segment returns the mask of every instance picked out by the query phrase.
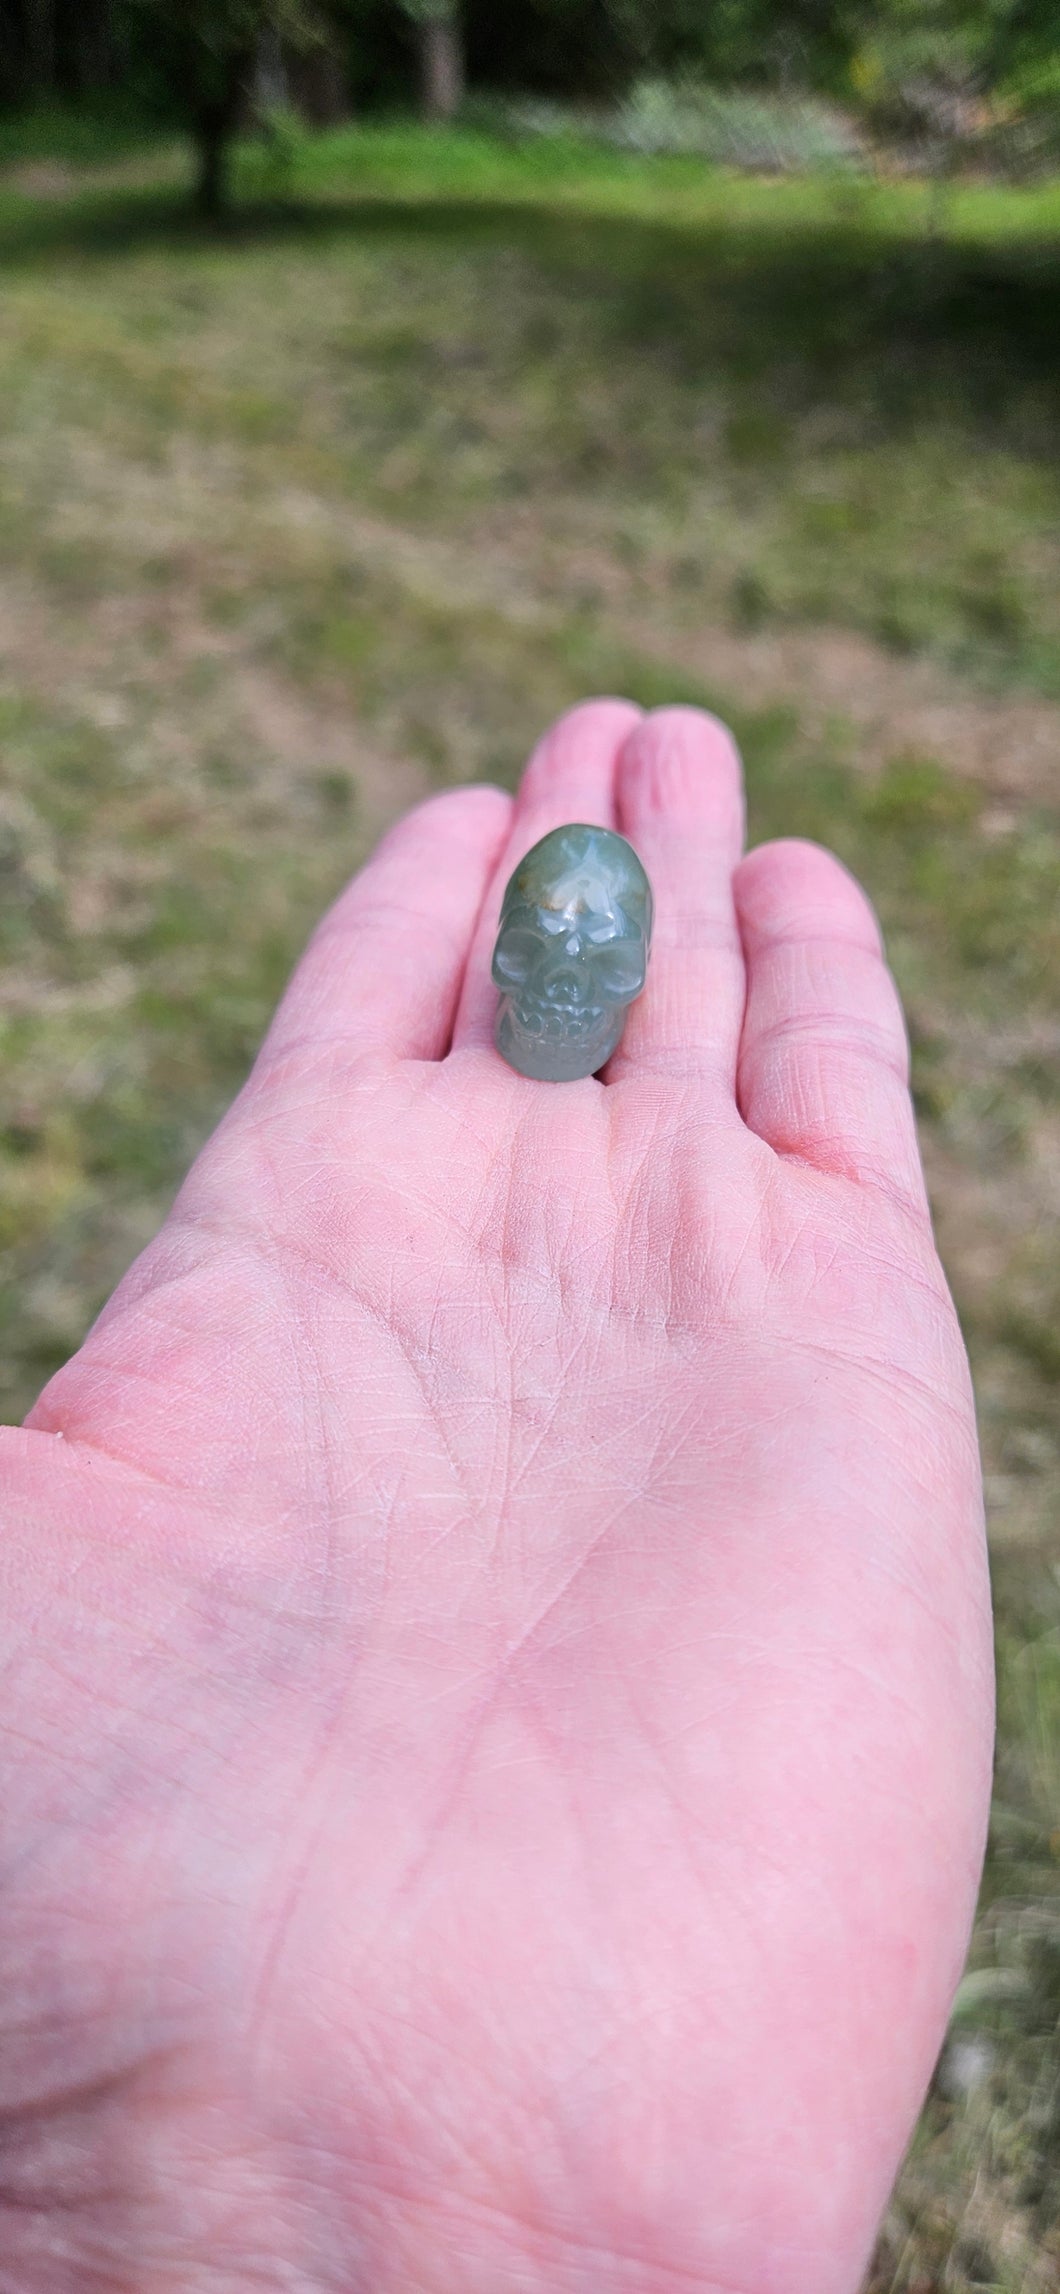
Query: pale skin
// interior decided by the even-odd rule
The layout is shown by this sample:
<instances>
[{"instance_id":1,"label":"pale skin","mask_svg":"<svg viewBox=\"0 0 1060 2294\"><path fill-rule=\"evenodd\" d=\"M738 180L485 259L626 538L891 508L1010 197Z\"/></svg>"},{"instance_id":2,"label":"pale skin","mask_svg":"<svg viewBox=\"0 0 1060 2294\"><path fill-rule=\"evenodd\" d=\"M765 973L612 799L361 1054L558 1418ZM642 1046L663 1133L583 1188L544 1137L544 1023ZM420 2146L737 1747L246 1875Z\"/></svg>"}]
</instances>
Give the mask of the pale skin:
<instances>
[{"instance_id":1,"label":"pale skin","mask_svg":"<svg viewBox=\"0 0 1060 2294\"><path fill-rule=\"evenodd\" d=\"M169 1220L23 1428L0 1431L5 1518L0 1856L0 2294L854 2294L940 2043L969 1932L984 1839L992 1729L989 1614L976 1439L966 1360L932 1238L907 1087L903 1022L868 901L833 857L795 842L742 853L739 765L726 732L707 716L599 700L574 711L539 745L515 801L488 787L444 794L401 820L322 925L290 987L247 1086L192 1170ZM526 848L568 819L615 825L637 846L657 895L650 981L604 1078L551 1086L512 1074L493 1051L489 964L503 884Z\"/></svg>"}]
</instances>

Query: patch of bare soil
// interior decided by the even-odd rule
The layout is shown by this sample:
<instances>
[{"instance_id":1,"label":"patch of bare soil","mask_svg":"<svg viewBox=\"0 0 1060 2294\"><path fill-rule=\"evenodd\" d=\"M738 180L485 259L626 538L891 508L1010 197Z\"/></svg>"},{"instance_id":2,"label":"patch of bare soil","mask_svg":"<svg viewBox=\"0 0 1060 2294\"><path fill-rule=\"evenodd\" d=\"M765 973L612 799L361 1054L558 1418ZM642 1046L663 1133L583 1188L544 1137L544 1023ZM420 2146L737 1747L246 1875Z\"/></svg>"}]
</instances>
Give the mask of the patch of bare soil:
<instances>
[{"instance_id":1,"label":"patch of bare soil","mask_svg":"<svg viewBox=\"0 0 1060 2294\"><path fill-rule=\"evenodd\" d=\"M1008 799L1054 799L1060 785L1060 704L1032 695L996 696L976 689L935 661L899 657L858 633L831 626L743 632L709 622L697 633L676 635L656 607L632 609L613 561L587 554L581 571L608 597L608 626L623 642L754 707L789 705L812 736L841 722L856 733L856 761L873 770L900 754L928 757ZM532 538L521 534L522 551L480 533L463 543L419 534L358 512L332 511L315 502L315 521L342 527L355 546L419 596L440 604L475 606L544 625L554 614L547 568L536 565ZM293 523L301 523L296 496L289 503Z\"/></svg>"},{"instance_id":2,"label":"patch of bare soil","mask_svg":"<svg viewBox=\"0 0 1060 2294\"><path fill-rule=\"evenodd\" d=\"M27 198L51 201L63 200L69 197L76 186L78 179L74 171L63 163L56 161L21 162L3 171L0 177L5 186Z\"/></svg>"},{"instance_id":3,"label":"patch of bare soil","mask_svg":"<svg viewBox=\"0 0 1060 2294\"><path fill-rule=\"evenodd\" d=\"M0 185L26 198L51 202L69 199L78 194L100 190L153 188L179 183L189 176L188 154L184 144L176 143L162 147L152 146L97 165L78 165L52 159L24 160L0 169Z\"/></svg>"},{"instance_id":4,"label":"patch of bare soil","mask_svg":"<svg viewBox=\"0 0 1060 2294\"><path fill-rule=\"evenodd\" d=\"M386 752L353 716L325 699L310 695L244 649L239 639L199 619L190 599L167 612L164 649L144 650L158 623L158 602L141 595L103 598L92 610L58 622L44 595L29 584L0 583L0 683L93 722L117 735L130 730L135 711L128 694L131 675L141 681L149 659L152 690L152 747L176 775L213 730L237 761L244 750L253 758L257 797L287 813L321 772L347 777L357 796L358 849L368 849L400 813L429 793L432 782L421 764ZM189 704L183 681L196 663L220 665L217 687L207 698ZM189 715L199 719L190 739Z\"/></svg>"},{"instance_id":5,"label":"patch of bare soil","mask_svg":"<svg viewBox=\"0 0 1060 2294\"><path fill-rule=\"evenodd\" d=\"M347 713L311 700L262 663L243 660L234 665L233 698L236 710L262 749L282 760L285 775L297 777L321 771L347 771L358 792L358 825L369 846L406 809L429 793L429 779L422 768L410 760L387 754L367 739L362 728Z\"/></svg>"},{"instance_id":6,"label":"patch of bare soil","mask_svg":"<svg viewBox=\"0 0 1060 2294\"><path fill-rule=\"evenodd\" d=\"M970 776L1004 797L1025 799L1055 797L1060 746L1060 705L1031 696L997 698L973 690L934 662L900 660L858 634L832 628L748 634L708 629L681 658L707 680L744 696L752 705L790 703L811 732L840 717L857 730L859 761L874 767L901 753L933 758L950 771Z\"/></svg>"}]
</instances>

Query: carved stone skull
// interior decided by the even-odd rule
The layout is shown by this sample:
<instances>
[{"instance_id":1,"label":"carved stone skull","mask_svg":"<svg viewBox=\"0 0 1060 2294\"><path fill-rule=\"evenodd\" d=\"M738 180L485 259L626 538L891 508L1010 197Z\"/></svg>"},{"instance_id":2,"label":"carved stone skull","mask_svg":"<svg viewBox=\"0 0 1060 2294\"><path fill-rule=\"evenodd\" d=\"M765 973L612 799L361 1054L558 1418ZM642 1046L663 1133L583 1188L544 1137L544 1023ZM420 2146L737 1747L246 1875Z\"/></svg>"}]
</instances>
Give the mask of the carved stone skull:
<instances>
[{"instance_id":1,"label":"carved stone skull","mask_svg":"<svg viewBox=\"0 0 1060 2294\"><path fill-rule=\"evenodd\" d=\"M615 1049L623 1029L628 1005L644 988L652 922L652 894L645 871L629 842L609 829L573 823L550 832L528 852L511 877L504 896L491 974L502 995L494 1037L501 1055L522 1074L545 1080L571 1080L596 1073Z\"/></svg>"}]
</instances>

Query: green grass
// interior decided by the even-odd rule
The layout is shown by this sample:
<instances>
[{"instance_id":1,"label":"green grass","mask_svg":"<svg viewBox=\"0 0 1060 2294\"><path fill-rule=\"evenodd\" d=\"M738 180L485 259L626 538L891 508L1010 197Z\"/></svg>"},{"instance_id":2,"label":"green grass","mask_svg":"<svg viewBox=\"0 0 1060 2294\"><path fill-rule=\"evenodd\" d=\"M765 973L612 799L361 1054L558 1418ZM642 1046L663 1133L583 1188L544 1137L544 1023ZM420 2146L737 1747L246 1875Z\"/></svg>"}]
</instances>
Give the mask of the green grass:
<instances>
[{"instance_id":1,"label":"green grass","mask_svg":"<svg viewBox=\"0 0 1060 2294\"><path fill-rule=\"evenodd\" d=\"M53 169L65 166L79 170L106 169L135 152L148 151L159 143L159 132L117 96L98 95L75 108L56 105L18 114L0 115L0 168L41 163Z\"/></svg>"},{"instance_id":2,"label":"green grass","mask_svg":"<svg viewBox=\"0 0 1060 2294\"><path fill-rule=\"evenodd\" d=\"M17 1418L158 1221L196 1145L240 1081L304 932L392 812L418 790L485 775L511 785L541 724L587 690L707 702L734 721L747 757L752 834L808 833L836 846L876 897L910 1014L918 1102L942 1245L974 1355L994 1539L1003 1717L995 1829L961 2026L993 2051L984 2084L931 2096L881 2246L872 2294L959 2294L975 2285L1046 2294L1060 2271L1058 1964L1060 1944L1060 1600L1050 1544L1060 1490L1054 1180L1060 1149L1060 820L1048 772L1060 724L1060 562L1052 305L1060 269L1060 192L956 188L944 235L928 236L929 192L915 182L752 181L686 162L392 127L344 133L294 147L282 182L249 146L238 158L243 205L224 239L206 240L179 206L186 160L162 148L120 183L64 150L71 182L36 198L19 171L48 145L0 146L0 1408Z\"/></svg>"},{"instance_id":3,"label":"green grass","mask_svg":"<svg viewBox=\"0 0 1060 2294\"><path fill-rule=\"evenodd\" d=\"M406 430L432 490L445 446L444 517L459 500L569 486L616 511L612 541L673 589L673 615L709 612L742 628L842 623L903 656L927 653L986 686L1060 694L1060 497L1053 449L1060 385L1051 324L1060 277L1058 192L955 189L946 239L927 236L923 186L808 178L782 183L741 178L685 160L651 161L561 142L506 146L471 132L439 138L376 128L297 146L285 179L285 204L241 215L243 241L308 256L299 317L312 398L296 412L299 441L324 443L344 481L388 499L387 467ZM219 378L198 366L201 328L151 294L150 280L175 249L174 201L147 186L42 203L0 192L0 248L14 268L82 253L95 262L125 257L128 278L146 292L152 390L199 427L209 426ZM343 409L336 406L345 343L332 300L313 301L310 280L340 281L338 306L389 248L424 274L425 302L411 319L400 296L354 318ZM101 308L86 278L88 369L139 410L144 387L123 313ZM266 373L248 372L242 409L224 391L221 423L291 426L290 369L269 396L267 327L257 323L245 350L266 351ZM476 355L483 285L492 274L499 298L488 357ZM250 147L237 171L246 190L260 189L266 162ZM611 365L608 389L591 402L591 377ZM54 327L84 324L57 299ZM429 391L434 421L425 435L417 411Z\"/></svg>"}]
</instances>

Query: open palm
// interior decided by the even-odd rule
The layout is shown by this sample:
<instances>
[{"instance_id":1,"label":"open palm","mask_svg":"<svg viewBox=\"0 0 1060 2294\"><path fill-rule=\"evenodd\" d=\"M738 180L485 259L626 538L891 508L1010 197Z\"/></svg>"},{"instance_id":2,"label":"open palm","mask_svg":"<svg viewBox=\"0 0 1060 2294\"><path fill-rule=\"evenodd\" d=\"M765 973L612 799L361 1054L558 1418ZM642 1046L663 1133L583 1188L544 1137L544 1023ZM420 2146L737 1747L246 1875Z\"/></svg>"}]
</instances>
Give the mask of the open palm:
<instances>
[{"instance_id":1,"label":"open palm","mask_svg":"<svg viewBox=\"0 0 1060 2294\"><path fill-rule=\"evenodd\" d=\"M981 1854L991 1749L988 1614L973 1417L963 1348L932 1244L904 1075L903 1024L867 902L835 860L805 844L765 846L741 863L739 767L723 729L699 713L593 702L564 719L535 753L515 803L487 788L443 795L402 820L317 932L246 1088L191 1173L168 1223L22 1429L0 1438L7 1515L0 1926L0 2290L37 2294L852 2294L931 2067L966 1942ZM658 920L648 988L604 1079L548 1086L511 1073L492 1049L489 959L503 882L527 846L567 819L619 826L653 878Z\"/></svg>"}]
</instances>

